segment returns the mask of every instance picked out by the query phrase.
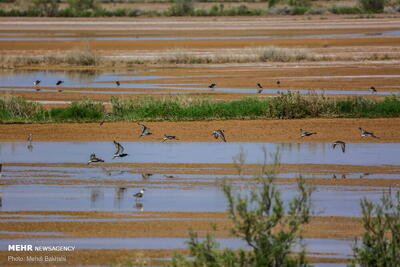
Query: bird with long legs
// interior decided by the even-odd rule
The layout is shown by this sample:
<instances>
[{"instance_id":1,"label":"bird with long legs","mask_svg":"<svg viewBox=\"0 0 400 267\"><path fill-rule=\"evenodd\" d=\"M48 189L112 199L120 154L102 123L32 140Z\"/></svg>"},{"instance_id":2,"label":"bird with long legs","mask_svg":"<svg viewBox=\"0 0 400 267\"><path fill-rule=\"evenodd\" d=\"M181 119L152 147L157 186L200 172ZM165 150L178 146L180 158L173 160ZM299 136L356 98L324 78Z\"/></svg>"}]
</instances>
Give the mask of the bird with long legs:
<instances>
[{"instance_id":1,"label":"bird with long legs","mask_svg":"<svg viewBox=\"0 0 400 267\"><path fill-rule=\"evenodd\" d=\"M132 195L135 197L136 202L140 201L142 198L144 194L145 189L141 189L138 193Z\"/></svg>"},{"instance_id":2,"label":"bird with long legs","mask_svg":"<svg viewBox=\"0 0 400 267\"><path fill-rule=\"evenodd\" d=\"M112 116L112 114L110 113L106 113L103 118L101 122L100 121L100 126L102 126L106 120L110 119Z\"/></svg>"}]
</instances>

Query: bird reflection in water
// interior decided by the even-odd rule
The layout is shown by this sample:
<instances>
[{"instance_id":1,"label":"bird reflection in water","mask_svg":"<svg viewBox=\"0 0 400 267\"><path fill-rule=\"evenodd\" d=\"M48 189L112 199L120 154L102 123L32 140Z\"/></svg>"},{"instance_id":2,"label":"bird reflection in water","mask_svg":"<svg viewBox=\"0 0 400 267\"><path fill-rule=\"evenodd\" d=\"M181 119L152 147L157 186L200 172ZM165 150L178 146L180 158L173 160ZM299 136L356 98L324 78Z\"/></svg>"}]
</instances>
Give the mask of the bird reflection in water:
<instances>
[{"instance_id":1,"label":"bird reflection in water","mask_svg":"<svg viewBox=\"0 0 400 267\"><path fill-rule=\"evenodd\" d=\"M99 200L100 199L104 197L104 193L98 189L92 189L90 192L90 196L91 206L92 208L97 206L96 205L96 204Z\"/></svg>"},{"instance_id":2,"label":"bird reflection in water","mask_svg":"<svg viewBox=\"0 0 400 267\"><path fill-rule=\"evenodd\" d=\"M144 211L144 208L143 203L139 202L136 202L134 206L137 210Z\"/></svg>"},{"instance_id":3,"label":"bird reflection in water","mask_svg":"<svg viewBox=\"0 0 400 267\"><path fill-rule=\"evenodd\" d=\"M118 206L116 207L121 208L122 200L124 199L125 193L127 189L126 187L118 187L116 188L115 189L114 199L115 201L115 206Z\"/></svg>"}]
</instances>

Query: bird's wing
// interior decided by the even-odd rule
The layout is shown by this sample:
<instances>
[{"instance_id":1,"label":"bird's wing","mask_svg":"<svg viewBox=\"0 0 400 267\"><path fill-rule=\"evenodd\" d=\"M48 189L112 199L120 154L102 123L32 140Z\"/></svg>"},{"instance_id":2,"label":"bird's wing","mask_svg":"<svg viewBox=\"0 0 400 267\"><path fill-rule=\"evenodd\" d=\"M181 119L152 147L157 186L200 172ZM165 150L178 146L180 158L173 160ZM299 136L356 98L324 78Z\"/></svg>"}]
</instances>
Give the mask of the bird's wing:
<instances>
[{"instance_id":1,"label":"bird's wing","mask_svg":"<svg viewBox=\"0 0 400 267\"><path fill-rule=\"evenodd\" d=\"M120 143L114 140L114 142L113 140L115 146L117 150L115 154L119 154L123 153L124 148L123 147Z\"/></svg>"},{"instance_id":2,"label":"bird's wing","mask_svg":"<svg viewBox=\"0 0 400 267\"><path fill-rule=\"evenodd\" d=\"M341 143L342 152L345 153L345 149L346 145L343 141L343 143Z\"/></svg>"},{"instance_id":3,"label":"bird's wing","mask_svg":"<svg viewBox=\"0 0 400 267\"><path fill-rule=\"evenodd\" d=\"M226 140L223 132L220 132L220 135L223 141L226 142Z\"/></svg>"}]
</instances>

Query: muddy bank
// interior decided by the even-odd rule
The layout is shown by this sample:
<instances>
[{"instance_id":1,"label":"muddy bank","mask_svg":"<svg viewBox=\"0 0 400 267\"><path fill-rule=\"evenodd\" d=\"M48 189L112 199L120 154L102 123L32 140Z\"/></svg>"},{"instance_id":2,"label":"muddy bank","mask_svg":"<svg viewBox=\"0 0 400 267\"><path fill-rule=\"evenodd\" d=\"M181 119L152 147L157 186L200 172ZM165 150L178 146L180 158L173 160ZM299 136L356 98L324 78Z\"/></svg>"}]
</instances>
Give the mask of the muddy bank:
<instances>
[{"instance_id":1,"label":"muddy bank","mask_svg":"<svg viewBox=\"0 0 400 267\"><path fill-rule=\"evenodd\" d=\"M382 118L378 119L313 119L291 120L240 120L181 122L146 122L147 126L151 128L153 135L139 138L140 128L135 122L106 122L101 126L97 123L63 123L41 124L0 124L0 142L21 142L25 141L29 133L32 133L34 142L65 141L110 141L114 140L125 141L159 142L164 134L174 135L179 138L178 142L220 142L212 137L211 132L216 129L224 129L228 142L333 142L337 140L356 143L369 142L395 143L400 141L400 118ZM379 138L360 137L359 126L375 133ZM299 132L300 128L310 131L316 131L316 135L301 138Z\"/></svg>"}]
</instances>

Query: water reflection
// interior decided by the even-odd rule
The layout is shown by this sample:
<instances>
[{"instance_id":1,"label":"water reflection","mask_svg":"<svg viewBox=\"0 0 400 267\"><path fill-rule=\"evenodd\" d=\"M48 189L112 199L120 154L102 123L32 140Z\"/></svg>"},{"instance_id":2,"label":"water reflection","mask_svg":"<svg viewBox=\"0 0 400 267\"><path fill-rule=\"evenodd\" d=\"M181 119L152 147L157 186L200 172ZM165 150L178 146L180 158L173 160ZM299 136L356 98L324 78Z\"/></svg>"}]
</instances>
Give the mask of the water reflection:
<instances>
[{"instance_id":1,"label":"water reflection","mask_svg":"<svg viewBox=\"0 0 400 267\"><path fill-rule=\"evenodd\" d=\"M104 199L104 192L102 190L98 189L91 189L90 192L90 198L91 208L101 207L101 206L97 204L100 200Z\"/></svg>"}]
</instances>

